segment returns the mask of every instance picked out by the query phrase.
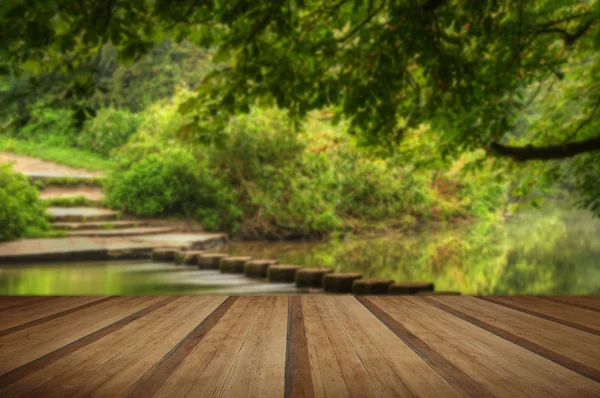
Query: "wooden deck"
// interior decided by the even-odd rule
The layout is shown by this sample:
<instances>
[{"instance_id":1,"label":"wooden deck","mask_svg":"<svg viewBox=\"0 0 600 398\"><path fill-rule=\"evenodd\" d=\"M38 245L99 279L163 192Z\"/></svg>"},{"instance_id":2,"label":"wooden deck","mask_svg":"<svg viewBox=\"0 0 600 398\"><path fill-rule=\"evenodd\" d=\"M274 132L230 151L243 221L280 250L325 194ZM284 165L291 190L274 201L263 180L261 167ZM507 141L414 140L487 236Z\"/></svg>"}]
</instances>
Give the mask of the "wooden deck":
<instances>
[{"instance_id":1,"label":"wooden deck","mask_svg":"<svg viewBox=\"0 0 600 398\"><path fill-rule=\"evenodd\" d=\"M0 397L22 396L165 397L242 397L246 396L263 397L345 397L459 397L600 397L600 297L535 297L373 296L367 297L314 295L308 296L227 297L223 296L101 297L0 297Z\"/></svg>"}]
</instances>

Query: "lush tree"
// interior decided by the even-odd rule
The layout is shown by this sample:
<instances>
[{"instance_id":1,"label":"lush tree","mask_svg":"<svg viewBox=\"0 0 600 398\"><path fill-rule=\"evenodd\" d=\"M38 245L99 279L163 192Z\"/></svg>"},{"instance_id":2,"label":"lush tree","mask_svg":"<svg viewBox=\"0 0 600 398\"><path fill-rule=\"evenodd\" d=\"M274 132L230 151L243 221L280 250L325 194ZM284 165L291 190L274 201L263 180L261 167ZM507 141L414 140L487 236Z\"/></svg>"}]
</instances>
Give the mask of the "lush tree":
<instances>
[{"instance_id":1,"label":"lush tree","mask_svg":"<svg viewBox=\"0 0 600 398\"><path fill-rule=\"evenodd\" d=\"M221 129L228 114L248 110L257 99L271 100L300 118L312 109L328 107L351 122L351 129L365 143L376 143L393 150L406 131L425 122L439 134L436 145L444 156L484 146L491 153L521 160L563 159L586 153L581 161L573 162L570 171L580 171L584 189L596 174L598 158L596 150L600 149L600 84L600 22L600 2L593 0L476 0L277 0L266 2L247 0L222 1L114 0L102 2L90 0L16 0L0 5L0 50L8 71L43 75L42 71L76 71L69 90L85 94L93 81L86 68L105 42L114 43L122 60L132 60L151 49L153 43L169 37L216 49L215 60L226 64L207 77L195 96L181 107L195 120L186 130L188 135ZM525 120L526 110L545 96L561 104L549 119ZM587 191L586 205L600 210L597 192ZM574 82L571 88L555 88L565 81Z\"/></svg>"}]
</instances>

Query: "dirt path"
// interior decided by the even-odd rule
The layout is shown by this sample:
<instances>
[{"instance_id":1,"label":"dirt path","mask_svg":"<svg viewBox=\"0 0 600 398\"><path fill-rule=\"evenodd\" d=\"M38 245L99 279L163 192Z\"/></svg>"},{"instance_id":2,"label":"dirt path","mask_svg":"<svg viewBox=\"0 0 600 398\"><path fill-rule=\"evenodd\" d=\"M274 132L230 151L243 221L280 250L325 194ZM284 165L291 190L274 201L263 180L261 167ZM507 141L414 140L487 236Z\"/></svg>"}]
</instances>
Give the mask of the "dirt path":
<instances>
[{"instance_id":1,"label":"dirt path","mask_svg":"<svg viewBox=\"0 0 600 398\"><path fill-rule=\"evenodd\" d=\"M34 173L37 174L45 174L60 175L66 177L79 177L83 176L96 177L102 177L105 172L97 171L90 171L83 169L72 168L65 166L31 157L2 152L0 152L0 163L12 163L16 171L26 174Z\"/></svg>"}]
</instances>

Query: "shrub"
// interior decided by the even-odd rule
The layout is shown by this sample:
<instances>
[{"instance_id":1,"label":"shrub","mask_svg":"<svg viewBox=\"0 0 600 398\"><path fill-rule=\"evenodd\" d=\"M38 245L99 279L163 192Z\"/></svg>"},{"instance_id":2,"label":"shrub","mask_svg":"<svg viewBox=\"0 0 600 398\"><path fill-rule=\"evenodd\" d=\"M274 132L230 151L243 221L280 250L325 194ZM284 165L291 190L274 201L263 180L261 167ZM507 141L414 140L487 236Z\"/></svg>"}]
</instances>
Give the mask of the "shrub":
<instances>
[{"instance_id":1,"label":"shrub","mask_svg":"<svg viewBox=\"0 0 600 398\"><path fill-rule=\"evenodd\" d=\"M31 117L25 126L17 132L17 136L36 141L50 143L57 145L68 146L75 143L77 131L75 124L74 111L66 108L54 108L38 106L34 106L31 112Z\"/></svg>"},{"instance_id":2,"label":"shrub","mask_svg":"<svg viewBox=\"0 0 600 398\"><path fill-rule=\"evenodd\" d=\"M37 189L29 183L26 177L13 171L11 165L0 165L0 241L15 239L31 234L49 229L49 224L44 215L44 207L39 198Z\"/></svg>"},{"instance_id":3,"label":"shrub","mask_svg":"<svg viewBox=\"0 0 600 398\"><path fill-rule=\"evenodd\" d=\"M104 155L108 155L112 150L125 144L132 135L136 132L142 121L142 116L131 112L125 109L105 108L98 111L95 117L85 122L84 126L77 140L79 146L97 153Z\"/></svg>"},{"instance_id":4,"label":"shrub","mask_svg":"<svg viewBox=\"0 0 600 398\"><path fill-rule=\"evenodd\" d=\"M235 230L241 214L235 205L235 193L208 170L206 161L195 159L188 150L177 144L162 144L146 137L146 141L134 142L124 147L119 154L116 168L108 177L106 186L107 202L110 207L122 209L136 215L145 217L175 215L183 215L201 220L207 229L215 230L220 229Z\"/></svg>"}]
</instances>

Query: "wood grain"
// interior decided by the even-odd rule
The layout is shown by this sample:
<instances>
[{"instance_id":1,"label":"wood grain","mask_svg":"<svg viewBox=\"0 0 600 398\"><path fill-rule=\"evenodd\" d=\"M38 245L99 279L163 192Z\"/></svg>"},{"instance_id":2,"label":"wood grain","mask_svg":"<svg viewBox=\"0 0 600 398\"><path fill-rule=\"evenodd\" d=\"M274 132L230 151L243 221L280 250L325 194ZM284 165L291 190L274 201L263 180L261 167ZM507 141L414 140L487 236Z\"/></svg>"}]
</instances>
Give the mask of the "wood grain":
<instances>
[{"instance_id":1,"label":"wood grain","mask_svg":"<svg viewBox=\"0 0 600 398\"><path fill-rule=\"evenodd\" d=\"M377 296L299 295L295 296L67 297L0 297L0 396L81 397L297 397L457 397L461 396L600 397L600 344L598 311L594 309L599 299L591 296L529 297Z\"/></svg>"},{"instance_id":2,"label":"wood grain","mask_svg":"<svg viewBox=\"0 0 600 398\"><path fill-rule=\"evenodd\" d=\"M600 337L583 332L524 313L470 297L465 297L463 301L452 298L424 298L426 302L462 319L556 363L596 382L600 382ZM510 322L505 321L510 316Z\"/></svg>"}]
</instances>

